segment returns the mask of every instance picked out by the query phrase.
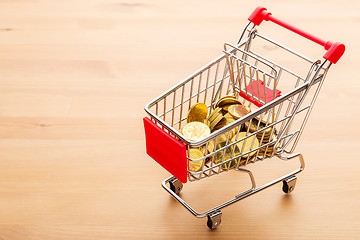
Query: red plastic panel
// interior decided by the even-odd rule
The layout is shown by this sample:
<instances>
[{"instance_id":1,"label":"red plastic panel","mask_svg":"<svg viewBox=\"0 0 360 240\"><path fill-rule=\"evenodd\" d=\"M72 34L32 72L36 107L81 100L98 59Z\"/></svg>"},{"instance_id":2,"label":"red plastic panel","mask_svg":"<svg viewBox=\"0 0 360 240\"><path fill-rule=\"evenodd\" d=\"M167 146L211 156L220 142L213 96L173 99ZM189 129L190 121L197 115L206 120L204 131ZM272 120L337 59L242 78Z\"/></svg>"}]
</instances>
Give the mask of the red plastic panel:
<instances>
[{"instance_id":1,"label":"red plastic panel","mask_svg":"<svg viewBox=\"0 0 360 240\"><path fill-rule=\"evenodd\" d=\"M246 88L246 90L251 96L246 95L246 93L240 92L240 96L256 105L256 106L260 107L264 105L257 100L252 98L253 95L255 97L253 98L257 98L265 102L264 88L265 88L266 94L266 103L270 103L273 99L273 90L265 86L264 85L263 81L259 80L259 84L257 80L253 80ZM276 89L275 92L275 98L279 97L281 95L281 91L280 91ZM257 95L260 94L260 96Z\"/></svg>"},{"instance_id":2,"label":"red plastic panel","mask_svg":"<svg viewBox=\"0 0 360 240\"><path fill-rule=\"evenodd\" d=\"M146 144L146 150L147 154L151 157L164 168L173 175L179 180L183 183L187 183L187 164L186 149L185 145L180 142L170 135L163 130L148 118L146 116L143 120L145 132Z\"/></svg>"}]
</instances>

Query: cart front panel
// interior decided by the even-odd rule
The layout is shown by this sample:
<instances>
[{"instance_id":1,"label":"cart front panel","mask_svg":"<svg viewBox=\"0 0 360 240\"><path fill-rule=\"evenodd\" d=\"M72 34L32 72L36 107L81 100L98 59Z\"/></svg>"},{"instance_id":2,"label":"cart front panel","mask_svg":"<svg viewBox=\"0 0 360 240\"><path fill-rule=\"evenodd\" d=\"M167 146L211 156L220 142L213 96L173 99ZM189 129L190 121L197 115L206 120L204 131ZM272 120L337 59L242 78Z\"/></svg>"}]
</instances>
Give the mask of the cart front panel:
<instances>
[{"instance_id":1,"label":"cart front panel","mask_svg":"<svg viewBox=\"0 0 360 240\"><path fill-rule=\"evenodd\" d=\"M143 120L145 133L146 143L146 150L147 154L151 157L164 168L182 182L185 183L187 182L187 168L186 149L185 145L178 141L167 133L161 128L149 119L146 116Z\"/></svg>"}]
</instances>

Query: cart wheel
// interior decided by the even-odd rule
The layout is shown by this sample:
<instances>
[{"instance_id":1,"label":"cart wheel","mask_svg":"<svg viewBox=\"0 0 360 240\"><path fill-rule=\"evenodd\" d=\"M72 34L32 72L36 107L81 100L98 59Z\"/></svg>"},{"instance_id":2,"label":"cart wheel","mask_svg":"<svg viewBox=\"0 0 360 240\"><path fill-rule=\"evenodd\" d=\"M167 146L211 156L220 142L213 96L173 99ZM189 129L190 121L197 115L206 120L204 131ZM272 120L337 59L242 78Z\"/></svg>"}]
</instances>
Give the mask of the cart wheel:
<instances>
[{"instance_id":1,"label":"cart wheel","mask_svg":"<svg viewBox=\"0 0 360 240\"><path fill-rule=\"evenodd\" d=\"M218 211L211 213L208 215L207 214L208 219L207 221L207 225L211 230L215 229L219 226L221 222L221 217L222 213L221 211Z\"/></svg>"},{"instance_id":2,"label":"cart wheel","mask_svg":"<svg viewBox=\"0 0 360 240\"><path fill-rule=\"evenodd\" d=\"M292 176L284 180L283 181L283 187L282 189L284 193L290 193L294 190L297 178L295 175L293 176Z\"/></svg>"},{"instance_id":3,"label":"cart wheel","mask_svg":"<svg viewBox=\"0 0 360 240\"><path fill-rule=\"evenodd\" d=\"M177 179L175 178L169 181L170 187L170 188L174 193L178 195L181 191L183 187L183 184Z\"/></svg>"}]
</instances>

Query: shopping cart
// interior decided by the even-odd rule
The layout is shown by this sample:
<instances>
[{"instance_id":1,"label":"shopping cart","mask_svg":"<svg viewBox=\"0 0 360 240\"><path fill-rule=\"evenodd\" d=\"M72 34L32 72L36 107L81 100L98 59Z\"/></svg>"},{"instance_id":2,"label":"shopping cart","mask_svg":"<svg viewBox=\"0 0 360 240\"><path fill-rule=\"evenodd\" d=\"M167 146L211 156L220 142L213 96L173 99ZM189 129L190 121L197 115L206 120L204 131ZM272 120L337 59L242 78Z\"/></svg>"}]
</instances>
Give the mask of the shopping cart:
<instances>
[{"instance_id":1,"label":"shopping cart","mask_svg":"<svg viewBox=\"0 0 360 240\"><path fill-rule=\"evenodd\" d=\"M283 181L283 192L288 193L293 192L296 181L296 174L304 170L304 159L300 153L293 153L305 126L330 66L338 61L345 51L345 46L337 42L324 41L284 22L274 17L264 7L258 7L250 16L238 42L236 45L225 43L223 54L200 69L146 105L145 110L150 116L143 119L146 139L146 150L147 154L173 175L161 182L164 188L196 217L208 217L207 224L210 229L216 228L221 222L221 209L273 185ZM178 195L183 187L183 183L195 181L229 171L235 170L247 173L251 181L251 188L237 195L232 199L211 209L201 213L196 212L193 208ZM181 132L182 127L187 123L187 114L192 105L201 102L206 104L209 112L214 111L214 106L218 99L226 95L232 95L241 101L244 106L255 107L251 112L199 141L188 141ZM306 38L323 46L326 52L322 60L313 60L265 36L258 31L258 27L263 20L273 22ZM249 164L264 160L275 156L282 160L299 159L300 165L298 169L257 188L253 173L245 167ZM305 71L297 72L279 61L264 56L261 52L262 48L256 48L256 41L265 41L266 45L276 48L288 53L297 60L296 67L303 64ZM204 157L197 159L191 158L188 150L193 148L203 149ZM234 150L236 145L247 141L252 141L250 149L244 149ZM194 171L190 166L195 163L200 163L201 168ZM231 157L224 158L226 150L231 152ZM223 153L221 160L215 157L218 153ZM219 146L220 139L227 143ZM259 144L254 144L255 135ZM245 133L239 135L240 129ZM213 151L206 151L211 147Z\"/></svg>"}]
</instances>

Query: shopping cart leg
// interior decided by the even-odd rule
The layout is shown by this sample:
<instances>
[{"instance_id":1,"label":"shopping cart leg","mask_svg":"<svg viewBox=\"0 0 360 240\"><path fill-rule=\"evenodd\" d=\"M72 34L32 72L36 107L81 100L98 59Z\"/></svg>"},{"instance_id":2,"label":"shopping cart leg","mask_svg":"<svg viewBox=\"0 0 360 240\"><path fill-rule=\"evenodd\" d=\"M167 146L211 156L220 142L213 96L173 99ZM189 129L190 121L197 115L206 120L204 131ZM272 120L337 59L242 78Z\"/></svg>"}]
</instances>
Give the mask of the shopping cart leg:
<instances>
[{"instance_id":1,"label":"shopping cart leg","mask_svg":"<svg viewBox=\"0 0 360 240\"><path fill-rule=\"evenodd\" d=\"M305 165L304 159L302 155L303 154L298 153L287 156L278 156L280 159L285 160L289 160L298 157L300 161L301 166L300 167L297 171L290 173L291 175L284 176L283 181L283 185L282 189L284 193L291 193L294 189L296 184L297 178L295 174L299 173L300 172L304 169Z\"/></svg>"},{"instance_id":2,"label":"shopping cart leg","mask_svg":"<svg viewBox=\"0 0 360 240\"><path fill-rule=\"evenodd\" d=\"M284 180L283 181L283 186L282 191L283 189L284 193L290 193L294 190L297 178L295 175L293 176L292 176Z\"/></svg>"},{"instance_id":3,"label":"shopping cart leg","mask_svg":"<svg viewBox=\"0 0 360 240\"><path fill-rule=\"evenodd\" d=\"M230 205L245 198L263 190L271 186L281 182L287 185L283 189L284 192L289 193L294 190L295 184L297 179L295 175L302 171L305 166L304 157L299 153L288 155L287 156L277 155L277 157L281 159L286 161L297 157L300 161L300 167L296 170L289 173L273 181L256 188L255 179L251 171L247 169L238 168L235 170L242 171L248 173L252 184L251 188L237 195L232 199L217 206L207 211L200 213L196 212L192 207L179 196L179 194L183 187L183 185L178 179L173 176L171 176L164 180L161 185L170 194L196 217L201 218L206 217L208 218L207 225L210 229L215 229L220 225L221 221L222 212L219 210Z\"/></svg>"},{"instance_id":4,"label":"shopping cart leg","mask_svg":"<svg viewBox=\"0 0 360 240\"><path fill-rule=\"evenodd\" d=\"M170 188L174 193L178 195L181 191L183 187L183 184L176 178L174 178L169 181Z\"/></svg>"},{"instance_id":5,"label":"shopping cart leg","mask_svg":"<svg viewBox=\"0 0 360 240\"><path fill-rule=\"evenodd\" d=\"M208 217L207 224L208 227L213 230L214 229L215 229L220 225L221 221L222 212L219 210L217 211L212 213L206 216Z\"/></svg>"}]
</instances>

